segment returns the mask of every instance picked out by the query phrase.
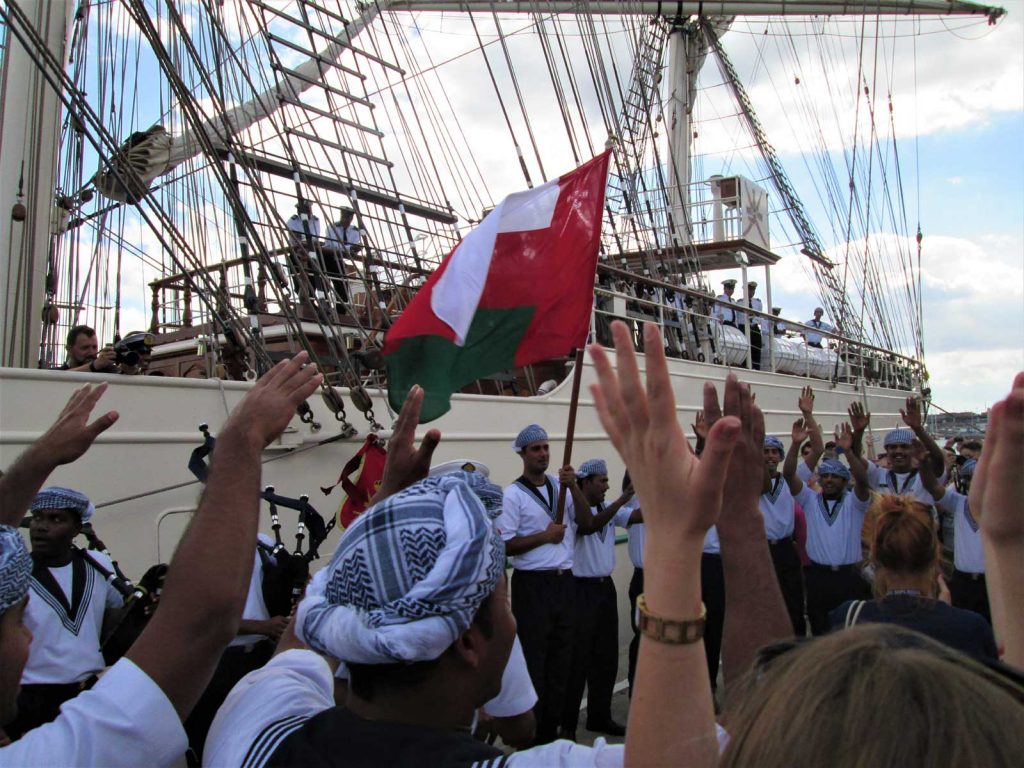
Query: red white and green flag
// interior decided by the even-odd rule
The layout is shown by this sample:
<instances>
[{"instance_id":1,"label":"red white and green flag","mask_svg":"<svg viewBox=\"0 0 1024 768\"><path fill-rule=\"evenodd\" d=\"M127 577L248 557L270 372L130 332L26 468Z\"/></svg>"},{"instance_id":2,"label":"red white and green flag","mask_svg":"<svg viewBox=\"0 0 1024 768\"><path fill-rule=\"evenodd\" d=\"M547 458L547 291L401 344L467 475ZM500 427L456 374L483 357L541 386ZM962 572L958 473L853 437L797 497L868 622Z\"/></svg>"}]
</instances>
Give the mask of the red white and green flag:
<instances>
[{"instance_id":1,"label":"red white and green flag","mask_svg":"<svg viewBox=\"0 0 1024 768\"><path fill-rule=\"evenodd\" d=\"M427 281L385 336L384 353L388 368L389 400L399 410L410 387L417 383L426 390L420 422L430 421L450 410L450 395L470 382L493 373L567 354L587 342L610 150L566 175L530 190L514 193L503 200L460 242Z\"/></svg>"}]
</instances>

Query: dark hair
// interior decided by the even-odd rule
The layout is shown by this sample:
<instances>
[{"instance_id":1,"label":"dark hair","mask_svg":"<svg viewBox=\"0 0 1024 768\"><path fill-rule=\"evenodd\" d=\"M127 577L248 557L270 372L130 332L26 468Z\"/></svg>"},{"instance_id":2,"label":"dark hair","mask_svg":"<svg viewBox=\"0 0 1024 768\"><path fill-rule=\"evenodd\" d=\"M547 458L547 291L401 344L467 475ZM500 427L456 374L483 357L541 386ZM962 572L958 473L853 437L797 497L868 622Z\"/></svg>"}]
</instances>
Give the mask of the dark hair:
<instances>
[{"instance_id":1,"label":"dark hair","mask_svg":"<svg viewBox=\"0 0 1024 768\"><path fill-rule=\"evenodd\" d=\"M879 565L893 572L906 573L917 573L926 571L935 565L938 555L938 542L934 523L928 510L925 506L911 497L887 494L877 496L871 510L874 521L874 534L872 538L872 559Z\"/></svg>"},{"instance_id":2,"label":"dark hair","mask_svg":"<svg viewBox=\"0 0 1024 768\"><path fill-rule=\"evenodd\" d=\"M374 697L382 693L394 693L420 685L431 675L438 665L440 658L434 660L405 663L381 664L366 664L348 663L349 679L349 690L364 701L373 701ZM478 627L485 638L489 639L493 636L494 626L491 602L496 597L493 591L481 604L471 622Z\"/></svg>"},{"instance_id":3,"label":"dark hair","mask_svg":"<svg viewBox=\"0 0 1024 768\"><path fill-rule=\"evenodd\" d=\"M73 346L77 340L78 336L83 335L88 337L92 337L96 335L96 331L92 327L85 325L76 325L71 328L67 334L66 345L69 348Z\"/></svg>"},{"instance_id":4,"label":"dark hair","mask_svg":"<svg viewBox=\"0 0 1024 768\"><path fill-rule=\"evenodd\" d=\"M961 448L978 451L982 450L982 443L977 440L966 440L961 444Z\"/></svg>"}]
</instances>

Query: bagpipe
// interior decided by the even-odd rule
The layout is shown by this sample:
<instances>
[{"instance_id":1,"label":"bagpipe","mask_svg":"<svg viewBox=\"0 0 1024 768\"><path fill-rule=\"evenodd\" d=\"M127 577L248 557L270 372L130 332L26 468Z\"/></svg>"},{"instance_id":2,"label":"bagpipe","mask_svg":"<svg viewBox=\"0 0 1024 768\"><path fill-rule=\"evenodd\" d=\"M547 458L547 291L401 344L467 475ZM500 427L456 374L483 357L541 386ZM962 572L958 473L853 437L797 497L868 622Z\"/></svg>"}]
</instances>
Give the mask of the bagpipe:
<instances>
[{"instance_id":1,"label":"bagpipe","mask_svg":"<svg viewBox=\"0 0 1024 768\"><path fill-rule=\"evenodd\" d=\"M269 505L274 542L272 546L257 540L257 550L262 566L262 594L270 616L288 616L302 595L309 577L310 563L319 557L318 549L335 525L333 517L328 523L311 504L307 494L294 498L278 494L274 486L267 485L260 496ZM187 468L204 484L208 475L207 457L215 448L215 439L210 433L206 423L198 426L203 436L203 444L192 451ZM290 552L282 539L279 508L295 510L298 514L294 549Z\"/></svg>"},{"instance_id":2,"label":"bagpipe","mask_svg":"<svg viewBox=\"0 0 1024 768\"><path fill-rule=\"evenodd\" d=\"M82 532L88 543L88 549L80 551L86 562L103 576L113 589L119 593L124 601L124 607L117 622L102 638L100 650L107 665L112 665L124 655L142 632L159 602L167 570L167 564L152 565L136 586L126 577L104 543L100 539L90 523L82 525ZM113 568L108 568L89 553L92 551L99 552L106 556Z\"/></svg>"}]
</instances>

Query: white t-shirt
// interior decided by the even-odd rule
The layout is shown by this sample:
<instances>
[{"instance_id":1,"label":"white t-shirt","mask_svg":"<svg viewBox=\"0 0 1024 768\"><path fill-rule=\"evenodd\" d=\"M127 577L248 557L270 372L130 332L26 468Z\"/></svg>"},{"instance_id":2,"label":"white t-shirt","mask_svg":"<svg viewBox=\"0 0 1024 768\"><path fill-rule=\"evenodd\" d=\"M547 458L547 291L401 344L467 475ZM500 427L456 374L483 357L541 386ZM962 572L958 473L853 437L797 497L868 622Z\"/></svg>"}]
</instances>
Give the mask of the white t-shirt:
<instances>
[{"instance_id":1,"label":"white t-shirt","mask_svg":"<svg viewBox=\"0 0 1024 768\"><path fill-rule=\"evenodd\" d=\"M536 488L544 501L517 483L513 483L504 489L503 509L496 521L495 526L502 539L506 542L516 537L532 535L544 531L553 520L548 511L548 504L552 510L557 506L559 483L557 478L548 475L549 485ZM558 544L544 544L522 554L510 558L513 567L522 570L572 569L576 532L572 495L566 493L564 521L567 527L563 540Z\"/></svg>"},{"instance_id":2,"label":"white t-shirt","mask_svg":"<svg viewBox=\"0 0 1024 768\"><path fill-rule=\"evenodd\" d=\"M590 578L610 576L615 569L615 550L616 526L628 529L631 512L624 504L601 530L587 535L577 534L574 553L573 576ZM600 510L593 506L590 511L596 515Z\"/></svg>"},{"instance_id":3,"label":"white t-shirt","mask_svg":"<svg viewBox=\"0 0 1024 768\"><path fill-rule=\"evenodd\" d=\"M22 684L59 684L83 681L104 669L106 665L99 648L105 610L123 607L123 600L96 567L82 560L80 566L71 565L48 569L62 595L56 595L33 577L30 581L30 596L23 621L33 635L28 661L23 672ZM73 571L80 568L82 583L81 596L76 606L74 599ZM111 560L99 552L91 551L87 554L109 571L113 571Z\"/></svg>"},{"instance_id":4,"label":"white t-shirt","mask_svg":"<svg viewBox=\"0 0 1024 768\"><path fill-rule=\"evenodd\" d=\"M0 766L83 766L135 768L139 766L168 767L185 754L188 739L174 707L156 683L128 658L122 658L92 688L64 703L57 720L34 729L9 746L0 748Z\"/></svg>"},{"instance_id":5,"label":"white t-shirt","mask_svg":"<svg viewBox=\"0 0 1024 768\"><path fill-rule=\"evenodd\" d=\"M764 519L766 535L770 541L786 538L793 535L795 519L795 503L787 482L781 475L771 479L771 490L759 496L759 508ZM799 462L805 466L806 462Z\"/></svg>"},{"instance_id":6,"label":"white t-shirt","mask_svg":"<svg viewBox=\"0 0 1024 768\"><path fill-rule=\"evenodd\" d=\"M835 328L829 324L815 319L812 319L805 322L806 325L828 332L834 332ZM823 338L823 334L810 330L803 331L807 343L812 344L820 344Z\"/></svg>"},{"instance_id":7,"label":"white t-shirt","mask_svg":"<svg viewBox=\"0 0 1024 768\"><path fill-rule=\"evenodd\" d=\"M951 488L946 488L944 496L937 503L940 509L952 515L954 522L954 565L957 570L966 573L985 573L984 557L979 525L969 511L968 497Z\"/></svg>"},{"instance_id":8,"label":"white t-shirt","mask_svg":"<svg viewBox=\"0 0 1024 768\"><path fill-rule=\"evenodd\" d=\"M260 768L288 736L301 727L310 718L333 705L333 677L327 663L313 651L296 649L277 655L265 666L242 679L229 694L211 726L204 751L204 765L210 768ZM504 764L509 766L572 766L580 768L616 768L624 763L624 745L609 745L599 738L591 748L561 740L541 747L514 753ZM344 765L344 755L338 755L338 765Z\"/></svg>"},{"instance_id":9,"label":"white t-shirt","mask_svg":"<svg viewBox=\"0 0 1024 768\"><path fill-rule=\"evenodd\" d=\"M264 599L262 590L263 570L263 562L259 551L257 550L242 618L249 620L266 620L271 618ZM255 634L237 636L229 645L233 647L247 645L264 640L266 636ZM257 535L259 541L268 546L273 547L275 542L267 535L261 533Z\"/></svg>"},{"instance_id":10,"label":"white t-shirt","mask_svg":"<svg viewBox=\"0 0 1024 768\"><path fill-rule=\"evenodd\" d=\"M519 637L515 635L512 650L502 676L501 689L498 695L483 706L484 711L493 717L512 717L520 715L533 708L538 698L531 681Z\"/></svg>"},{"instance_id":11,"label":"white t-shirt","mask_svg":"<svg viewBox=\"0 0 1024 768\"><path fill-rule=\"evenodd\" d=\"M881 493L904 494L910 495L918 501L930 507L935 504L933 496L924 488L919 472L907 473L897 473L893 471L884 469L873 462L868 461L868 476L871 489ZM945 480L945 472L938 480L940 486Z\"/></svg>"},{"instance_id":12,"label":"white t-shirt","mask_svg":"<svg viewBox=\"0 0 1024 768\"><path fill-rule=\"evenodd\" d=\"M846 489L839 500L826 500L821 493L812 490L805 484L795 499L804 510L807 526L806 553L814 563L824 565L848 565L861 561L861 532L865 515L871 500L861 501L851 487Z\"/></svg>"}]
</instances>

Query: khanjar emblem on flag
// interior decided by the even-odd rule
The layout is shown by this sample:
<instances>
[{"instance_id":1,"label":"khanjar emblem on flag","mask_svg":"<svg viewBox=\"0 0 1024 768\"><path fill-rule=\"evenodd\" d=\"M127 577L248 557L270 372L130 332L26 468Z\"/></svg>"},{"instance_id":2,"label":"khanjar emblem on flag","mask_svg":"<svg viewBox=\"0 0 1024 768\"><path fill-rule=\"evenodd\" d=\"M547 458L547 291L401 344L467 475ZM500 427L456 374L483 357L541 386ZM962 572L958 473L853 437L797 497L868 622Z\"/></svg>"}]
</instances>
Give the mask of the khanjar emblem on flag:
<instances>
[{"instance_id":1,"label":"khanjar emblem on flag","mask_svg":"<svg viewBox=\"0 0 1024 768\"><path fill-rule=\"evenodd\" d=\"M428 280L387 333L383 349L388 366L389 400L399 410L410 387L417 383L426 391L420 421L429 422L450 410L450 394L482 376L562 355L586 343L589 325L610 150L560 178L505 198L461 241Z\"/></svg>"}]
</instances>

